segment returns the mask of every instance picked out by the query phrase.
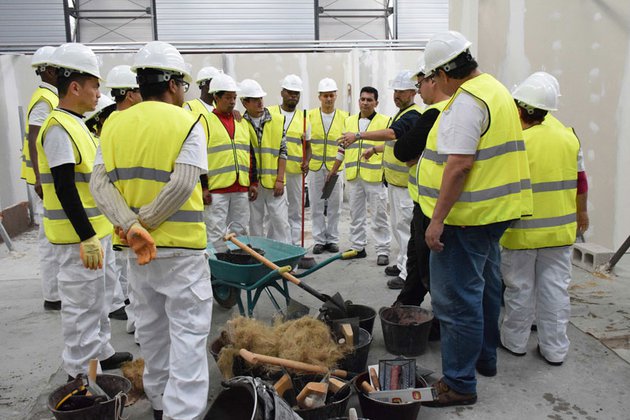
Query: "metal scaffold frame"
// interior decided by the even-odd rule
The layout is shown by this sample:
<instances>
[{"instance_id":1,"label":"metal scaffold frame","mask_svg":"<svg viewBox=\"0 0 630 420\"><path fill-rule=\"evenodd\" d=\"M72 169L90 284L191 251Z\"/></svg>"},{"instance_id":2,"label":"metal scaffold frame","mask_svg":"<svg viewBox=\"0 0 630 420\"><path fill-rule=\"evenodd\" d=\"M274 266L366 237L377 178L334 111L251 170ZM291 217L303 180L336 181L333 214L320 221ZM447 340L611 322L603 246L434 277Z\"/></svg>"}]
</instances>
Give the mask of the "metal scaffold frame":
<instances>
[{"instance_id":1,"label":"metal scaffold frame","mask_svg":"<svg viewBox=\"0 0 630 420\"><path fill-rule=\"evenodd\" d=\"M397 38L397 32L395 27L396 23L394 19L394 28L390 24L389 19L395 12L396 0L382 0L384 1L371 0L376 4L382 7L362 8L331 8L331 6L340 0L335 0L326 4L324 7L320 5L320 0L314 0L315 20L315 40L320 39L320 19L332 19L347 26L352 29L336 38L340 39L354 32L358 32L371 39L379 39L361 29L379 19L383 19L385 28L384 39L388 40ZM358 25L350 22L358 19L371 19Z\"/></svg>"}]
</instances>

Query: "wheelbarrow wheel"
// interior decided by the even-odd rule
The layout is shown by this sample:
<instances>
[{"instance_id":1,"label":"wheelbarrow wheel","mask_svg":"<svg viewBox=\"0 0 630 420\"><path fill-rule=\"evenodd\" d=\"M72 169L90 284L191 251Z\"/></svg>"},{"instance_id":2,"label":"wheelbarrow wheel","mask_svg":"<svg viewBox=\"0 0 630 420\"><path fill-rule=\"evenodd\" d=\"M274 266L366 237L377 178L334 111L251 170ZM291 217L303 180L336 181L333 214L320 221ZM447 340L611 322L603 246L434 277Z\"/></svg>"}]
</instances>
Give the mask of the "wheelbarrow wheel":
<instances>
[{"instance_id":1,"label":"wheelbarrow wheel","mask_svg":"<svg viewBox=\"0 0 630 420\"><path fill-rule=\"evenodd\" d=\"M218 285L212 284L213 292L213 296L215 301L222 307L228 309L232 308L237 302L237 297L240 292L238 288L222 285Z\"/></svg>"}]
</instances>

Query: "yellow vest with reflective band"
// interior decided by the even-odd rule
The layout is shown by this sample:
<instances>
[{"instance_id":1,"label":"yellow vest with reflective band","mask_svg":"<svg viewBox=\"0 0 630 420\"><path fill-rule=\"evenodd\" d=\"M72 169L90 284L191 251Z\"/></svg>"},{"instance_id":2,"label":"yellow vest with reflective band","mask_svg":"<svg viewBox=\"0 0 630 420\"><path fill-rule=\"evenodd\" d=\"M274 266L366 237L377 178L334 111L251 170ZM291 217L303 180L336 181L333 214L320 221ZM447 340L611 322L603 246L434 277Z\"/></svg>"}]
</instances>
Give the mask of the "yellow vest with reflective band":
<instances>
[{"instance_id":1,"label":"yellow vest with reflective band","mask_svg":"<svg viewBox=\"0 0 630 420\"><path fill-rule=\"evenodd\" d=\"M189 106L191 112L195 118L201 116L204 118L198 119L202 125L203 129L207 141L209 135L208 128L208 120L209 116L212 112L208 110L201 99L197 98L186 102L183 104ZM211 157L208 154L208 164L210 164Z\"/></svg>"},{"instance_id":2,"label":"yellow vest with reflective band","mask_svg":"<svg viewBox=\"0 0 630 420\"><path fill-rule=\"evenodd\" d=\"M269 189L273 189L277 176L279 151L284 131L284 116L276 114L271 114L272 119L264 123L263 127L262 138L260 142L253 126L248 122L250 134L256 155L257 171L260 182L263 187ZM282 179L283 184L286 181Z\"/></svg>"},{"instance_id":3,"label":"yellow vest with reflective band","mask_svg":"<svg viewBox=\"0 0 630 420\"><path fill-rule=\"evenodd\" d=\"M404 163L395 158L394 153L394 145L396 140L386 141L383 156L383 165L385 177L388 184L400 187L407 187L408 181L409 167ZM414 103L398 113L391 122L390 124L398 120L405 114L411 111L415 111L422 115L422 110L418 105Z\"/></svg>"},{"instance_id":4,"label":"yellow vest with reflective band","mask_svg":"<svg viewBox=\"0 0 630 420\"><path fill-rule=\"evenodd\" d=\"M244 120L238 121L234 120L235 129L233 140L229 135L224 125L214 113L210 113L208 120L208 132L209 132L207 153L209 158L208 173L208 180L209 190L213 190L225 188L232 186L237 180L240 186L250 186L249 172L250 162L250 127L248 122Z\"/></svg>"},{"instance_id":5,"label":"yellow vest with reflective band","mask_svg":"<svg viewBox=\"0 0 630 420\"><path fill-rule=\"evenodd\" d=\"M331 170L335 162L338 149L337 139L342 136L345 119L349 116L347 112L339 109L335 109L333 119L328 131L326 133L323 123L321 108L315 108L308 111L308 117L311 124L311 139L310 141L312 154L309 166L310 171L319 171L325 163L327 169ZM343 162L339 169L339 171L343 170Z\"/></svg>"},{"instance_id":6,"label":"yellow vest with reflective band","mask_svg":"<svg viewBox=\"0 0 630 420\"><path fill-rule=\"evenodd\" d=\"M22 153L21 176L28 184L34 185L36 181L32 162L30 156L30 151L28 147L28 140L29 128L28 119L33 108L38 102L43 101L47 102L51 110L57 107L58 103L58 98L56 94L50 90L44 87L39 87L33 94L27 109L27 112L25 124L25 137L23 143Z\"/></svg>"},{"instance_id":7,"label":"yellow vest with reflective band","mask_svg":"<svg viewBox=\"0 0 630 420\"><path fill-rule=\"evenodd\" d=\"M156 101L147 101L138 104L118 114L103 127L101 149L106 170L110 180L120 192L131 209L136 212L143 206L152 202L170 179L177 158L186 139L197 121L190 112L174 105ZM172 215L156 229L150 232L156 243L156 247L171 248L206 249L206 230L203 218L203 205L201 185L199 181L191 195L181 208ZM113 238L115 245L121 245L117 234Z\"/></svg>"},{"instance_id":8,"label":"yellow vest with reflective band","mask_svg":"<svg viewBox=\"0 0 630 420\"><path fill-rule=\"evenodd\" d=\"M370 148L383 143L363 138L356 141L345 149L345 156L346 180L351 181L358 177L368 182L381 182L383 177L382 163L383 155L382 153L372 155L369 160L361 159L362 152ZM390 118L382 114L377 113L371 121L365 131L374 131L388 128L389 124ZM359 113L346 119L343 131L353 133L359 132Z\"/></svg>"},{"instance_id":9,"label":"yellow vest with reflective band","mask_svg":"<svg viewBox=\"0 0 630 420\"><path fill-rule=\"evenodd\" d=\"M419 165L417 163L409 168L408 175L408 191L411 198L415 203L419 203L418 190L418 185L417 181L418 177L418 169ZM434 104L425 108L424 113L431 109L437 109L440 113L444 108L449 101L448 99Z\"/></svg>"},{"instance_id":10,"label":"yellow vest with reflective band","mask_svg":"<svg viewBox=\"0 0 630 420\"><path fill-rule=\"evenodd\" d=\"M489 115L489 126L480 139L472 168L466 179L461 195L451 209L444 222L445 224L461 226L472 225L485 225L498 222L519 219L523 216L532 214L531 186L522 130L516 106L512 97L505 87L490 75L484 73L467 81L457 90L436 121L429 134L426 148L420 160L418 173L419 191L419 203L425 216L432 218L441 184L445 165L448 155L438 154L437 149L438 129L441 119L452 103L462 92L467 92L485 104Z\"/></svg>"},{"instance_id":11,"label":"yellow vest with reflective band","mask_svg":"<svg viewBox=\"0 0 630 420\"><path fill-rule=\"evenodd\" d=\"M286 166L286 173L299 174L302 174L301 165L303 158L303 154L302 137L304 133L304 111L296 108L292 119L286 131L287 153L288 154ZM268 107L269 113L282 115L280 105ZM309 123L307 115L307 124Z\"/></svg>"},{"instance_id":12,"label":"yellow vest with reflective band","mask_svg":"<svg viewBox=\"0 0 630 420\"><path fill-rule=\"evenodd\" d=\"M43 201L44 211L43 222L45 233L49 241L54 244L73 244L81 241L65 212L57 196L51 171L44 150L43 145L46 140L46 134L52 126L59 126L67 132L72 144L75 162L75 184L83 207L96 234L99 239L112 233L113 226L98 209L89 189L89 183L98 144L85 125L69 113L58 109L54 109L43 124L37 139L37 146L40 176L44 196Z\"/></svg>"},{"instance_id":13,"label":"yellow vest with reflective band","mask_svg":"<svg viewBox=\"0 0 630 420\"><path fill-rule=\"evenodd\" d=\"M514 222L501 239L501 245L510 249L530 249L570 245L575 242L577 225L576 220L577 162L580 145L574 135L563 126L557 127L537 125L524 130L525 144L529 161L533 194L533 215Z\"/></svg>"}]
</instances>

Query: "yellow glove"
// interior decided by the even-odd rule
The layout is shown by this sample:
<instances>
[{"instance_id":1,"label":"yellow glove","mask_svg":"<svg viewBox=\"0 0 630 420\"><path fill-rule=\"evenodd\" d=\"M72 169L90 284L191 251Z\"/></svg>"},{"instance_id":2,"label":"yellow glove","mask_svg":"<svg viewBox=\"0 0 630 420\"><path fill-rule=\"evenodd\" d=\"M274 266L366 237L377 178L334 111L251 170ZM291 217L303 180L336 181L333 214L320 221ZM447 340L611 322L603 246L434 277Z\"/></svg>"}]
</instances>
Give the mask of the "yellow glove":
<instances>
[{"instance_id":1,"label":"yellow glove","mask_svg":"<svg viewBox=\"0 0 630 420\"><path fill-rule=\"evenodd\" d=\"M136 222L128 229L126 236L129 247L133 249L137 257L137 263L140 265L144 265L156 258L157 251L154 240L150 234L141 224Z\"/></svg>"},{"instance_id":2,"label":"yellow glove","mask_svg":"<svg viewBox=\"0 0 630 420\"><path fill-rule=\"evenodd\" d=\"M103 266L103 250L100 241L96 235L80 243L80 256L84 266L85 267L92 270L101 269Z\"/></svg>"}]
</instances>

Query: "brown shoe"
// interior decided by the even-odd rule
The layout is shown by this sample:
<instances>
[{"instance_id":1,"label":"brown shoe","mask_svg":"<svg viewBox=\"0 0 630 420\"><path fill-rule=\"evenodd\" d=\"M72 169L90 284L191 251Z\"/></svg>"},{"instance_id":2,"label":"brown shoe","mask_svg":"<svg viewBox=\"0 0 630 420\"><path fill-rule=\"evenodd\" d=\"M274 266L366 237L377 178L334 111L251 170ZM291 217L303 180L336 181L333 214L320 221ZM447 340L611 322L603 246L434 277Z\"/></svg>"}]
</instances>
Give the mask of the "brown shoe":
<instances>
[{"instance_id":1,"label":"brown shoe","mask_svg":"<svg viewBox=\"0 0 630 420\"><path fill-rule=\"evenodd\" d=\"M437 398L432 401L424 402L421 404L430 407L443 407L463 405L470 405L476 403L477 399L477 393L467 394L459 393L450 388L441 377L432 387L437 391Z\"/></svg>"}]
</instances>

